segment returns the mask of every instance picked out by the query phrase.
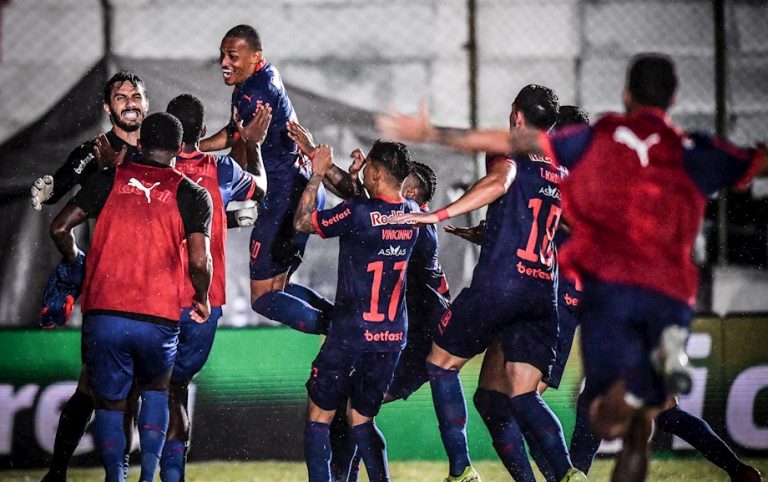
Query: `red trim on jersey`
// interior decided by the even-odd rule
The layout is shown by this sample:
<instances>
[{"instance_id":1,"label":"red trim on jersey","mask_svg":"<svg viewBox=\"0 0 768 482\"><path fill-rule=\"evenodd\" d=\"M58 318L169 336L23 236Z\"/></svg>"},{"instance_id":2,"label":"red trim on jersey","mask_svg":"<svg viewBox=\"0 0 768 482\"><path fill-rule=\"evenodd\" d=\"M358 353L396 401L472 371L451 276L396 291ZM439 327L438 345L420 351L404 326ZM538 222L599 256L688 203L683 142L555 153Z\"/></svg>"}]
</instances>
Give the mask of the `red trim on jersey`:
<instances>
[{"instance_id":1,"label":"red trim on jersey","mask_svg":"<svg viewBox=\"0 0 768 482\"><path fill-rule=\"evenodd\" d=\"M543 155L551 160L555 166L560 166L556 158L554 150L552 146L551 140L549 136L546 132L540 131L538 135L539 142Z\"/></svg>"},{"instance_id":2,"label":"red trim on jersey","mask_svg":"<svg viewBox=\"0 0 768 482\"><path fill-rule=\"evenodd\" d=\"M256 186L257 186L256 181L252 174L246 172L245 174L249 176L251 179L251 184L245 199L252 199L255 192Z\"/></svg>"},{"instance_id":3,"label":"red trim on jersey","mask_svg":"<svg viewBox=\"0 0 768 482\"><path fill-rule=\"evenodd\" d=\"M405 199L401 196L399 196L399 199L391 199L386 197L382 195L377 195L379 196L374 196L375 198L380 199L386 202L391 204L395 204L402 203Z\"/></svg>"},{"instance_id":4,"label":"red trim on jersey","mask_svg":"<svg viewBox=\"0 0 768 482\"><path fill-rule=\"evenodd\" d=\"M764 162L768 162L766 158L766 148L763 144L758 146L750 162L750 166L742 177L735 185L735 189L742 190L746 189L748 185L759 169Z\"/></svg>"},{"instance_id":5,"label":"red trim on jersey","mask_svg":"<svg viewBox=\"0 0 768 482\"><path fill-rule=\"evenodd\" d=\"M199 158L206 154L198 150L194 150L196 151L190 153L186 153L182 152L176 156L182 159L188 160L195 159Z\"/></svg>"},{"instance_id":6,"label":"red trim on jersey","mask_svg":"<svg viewBox=\"0 0 768 482\"><path fill-rule=\"evenodd\" d=\"M488 157L486 164L486 169L488 169L492 166L498 162L502 161L507 162L514 165L514 160L510 158L507 154L496 154Z\"/></svg>"},{"instance_id":7,"label":"red trim on jersey","mask_svg":"<svg viewBox=\"0 0 768 482\"><path fill-rule=\"evenodd\" d=\"M449 287L445 275L440 276L440 284L437 290L441 295L445 295L449 291Z\"/></svg>"},{"instance_id":8,"label":"red trim on jersey","mask_svg":"<svg viewBox=\"0 0 768 482\"><path fill-rule=\"evenodd\" d=\"M312 218L311 216L313 226L316 232L321 238L325 239L325 234L323 233L318 220L318 212L316 209L312 214Z\"/></svg>"},{"instance_id":9,"label":"red trim on jersey","mask_svg":"<svg viewBox=\"0 0 768 482\"><path fill-rule=\"evenodd\" d=\"M429 207L428 203L424 203L419 206L422 211L429 211Z\"/></svg>"}]
</instances>

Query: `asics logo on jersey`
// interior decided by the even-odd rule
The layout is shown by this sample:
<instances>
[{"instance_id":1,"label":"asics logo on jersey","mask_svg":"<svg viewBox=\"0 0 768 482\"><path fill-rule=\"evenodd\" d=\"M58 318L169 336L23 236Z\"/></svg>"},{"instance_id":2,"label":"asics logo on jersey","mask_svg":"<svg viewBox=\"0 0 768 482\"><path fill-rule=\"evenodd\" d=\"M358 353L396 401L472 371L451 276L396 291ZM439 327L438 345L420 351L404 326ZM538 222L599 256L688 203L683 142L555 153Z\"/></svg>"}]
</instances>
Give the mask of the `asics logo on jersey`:
<instances>
[{"instance_id":1,"label":"asics logo on jersey","mask_svg":"<svg viewBox=\"0 0 768 482\"><path fill-rule=\"evenodd\" d=\"M399 246L394 246L390 245L387 249L383 249L378 252L378 255L389 256L404 256L407 251Z\"/></svg>"},{"instance_id":2,"label":"asics logo on jersey","mask_svg":"<svg viewBox=\"0 0 768 482\"><path fill-rule=\"evenodd\" d=\"M399 220L404 216L404 211L401 210L397 211L393 210L388 214L383 214L377 211L370 212L370 216L371 224L373 227L390 224L414 224L413 221L407 223L403 223Z\"/></svg>"},{"instance_id":3,"label":"asics logo on jersey","mask_svg":"<svg viewBox=\"0 0 768 482\"><path fill-rule=\"evenodd\" d=\"M661 141L658 132L651 135L644 140L640 140L638 136L631 130L625 126L618 126L614 132L613 137L614 141L625 145L636 152L640 161L641 167L647 167L649 163L649 151L652 146L657 144Z\"/></svg>"},{"instance_id":4,"label":"asics logo on jersey","mask_svg":"<svg viewBox=\"0 0 768 482\"><path fill-rule=\"evenodd\" d=\"M327 227L347 217L351 214L351 210L348 208L343 211L339 213L328 219L321 220L322 226Z\"/></svg>"},{"instance_id":5,"label":"asics logo on jersey","mask_svg":"<svg viewBox=\"0 0 768 482\"><path fill-rule=\"evenodd\" d=\"M540 189L539 193L545 196L560 200L561 196L560 192L556 187L552 186L547 186Z\"/></svg>"},{"instance_id":6,"label":"asics logo on jersey","mask_svg":"<svg viewBox=\"0 0 768 482\"><path fill-rule=\"evenodd\" d=\"M86 166L90 163L90 161L94 159L94 155L90 152L85 158L81 159L77 167L74 169L74 173L79 174L81 174Z\"/></svg>"},{"instance_id":7,"label":"asics logo on jersey","mask_svg":"<svg viewBox=\"0 0 768 482\"><path fill-rule=\"evenodd\" d=\"M128 185L142 191L145 195L148 203L151 203L151 197L150 195L152 190L160 184L160 182L156 182L151 186L147 188L143 183L135 178L131 178L128 183Z\"/></svg>"}]
</instances>

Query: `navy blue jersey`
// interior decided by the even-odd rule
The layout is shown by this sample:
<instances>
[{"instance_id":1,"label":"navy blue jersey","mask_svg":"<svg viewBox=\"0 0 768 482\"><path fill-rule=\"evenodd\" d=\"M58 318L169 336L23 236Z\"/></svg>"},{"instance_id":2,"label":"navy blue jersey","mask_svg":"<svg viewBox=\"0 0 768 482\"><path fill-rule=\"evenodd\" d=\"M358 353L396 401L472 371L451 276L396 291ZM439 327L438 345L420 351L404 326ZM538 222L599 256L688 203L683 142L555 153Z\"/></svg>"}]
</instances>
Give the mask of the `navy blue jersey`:
<instances>
[{"instance_id":1,"label":"navy blue jersey","mask_svg":"<svg viewBox=\"0 0 768 482\"><path fill-rule=\"evenodd\" d=\"M517 157L513 159L503 155L487 156L486 163L488 169L494 162L514 162L517 176L507 192L489 205L479 260L474 272L472 284L495 290L507 291L519 291L533 287L551 290L557 273L553 242L561 214L559 184L568 171L555 167L549 158L534 155Z\"/></svg>"},{"instance_id":2,"label":"navy blue jersey","mask_svg":"<svg viewBox=\"0 0 768 482\"><path fill-rule=\"evenodd\" d=\"M427 341L431 346L431 330L447 307L450 296L449 289L446 278L439 261L438 237L435 225L427 225L419 229L419 234L410 259L407 277L407 307L410 326L409 331L409 340L414 342L414 337Z\"/></svg>"},{"instance_id":3,"label":"navy blue jersey","mask_svg":"<svg viewBox=\"0 0 768 482\"><path fill-rule=\"evenodd\" d=\"M365 351L397 351L402 349L406 342L408 320L404 298L408 263L419 235L419 229L411 224L401 224L399 219L402 215L420 211L416 203L405 199L395 200L352 198L331 209L318 211L313 214L313 223L316 231L322 238L340 236L339 247L338 278L335 304L330 317L331 321L328 338L345 349Z\"/></svg>"},{"instance_id":4,"label":"navy blue jersey","mask_svg":"<svg viewBox=\"0 0 768 482\"><path fill-rule=\"evenodd\" d=\"M269 104L272 109L272 119L268 128L265 141L261 146L261 152L267 176L269 191L280 190L285 186L291 186L298 174L308 179L311 172L311 163L303 163L303 158L299 155L297 145L288 136L286 125L287 120L297 120L291 101L288 97L279 73L275 67L264 61L262 66L241 85L234 88L231 103L233 116L235 111L246 126L251 120L259 104ZM233 118L227 128L232 134L237 131Z\"/></svg>"}]
</instances>

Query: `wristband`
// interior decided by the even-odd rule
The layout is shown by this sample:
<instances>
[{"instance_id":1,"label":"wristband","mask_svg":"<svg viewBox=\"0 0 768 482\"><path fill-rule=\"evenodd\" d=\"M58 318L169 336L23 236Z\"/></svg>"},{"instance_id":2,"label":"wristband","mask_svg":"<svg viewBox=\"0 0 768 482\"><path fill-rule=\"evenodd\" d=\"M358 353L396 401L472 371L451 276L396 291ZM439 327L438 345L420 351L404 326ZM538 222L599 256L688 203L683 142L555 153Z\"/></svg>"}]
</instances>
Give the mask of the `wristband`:
<instances>
[{"instance_id":1,"label":"wristband","mask_svg":"<svg viewBox=\"0 0 768 482\"><path fill-rule=\"evenodd\" d=\"M449 218L451 217L448 213L447 208L442 208L434 213L437 217L440 222L444 221Z\"/></svg>"}]
</instances>

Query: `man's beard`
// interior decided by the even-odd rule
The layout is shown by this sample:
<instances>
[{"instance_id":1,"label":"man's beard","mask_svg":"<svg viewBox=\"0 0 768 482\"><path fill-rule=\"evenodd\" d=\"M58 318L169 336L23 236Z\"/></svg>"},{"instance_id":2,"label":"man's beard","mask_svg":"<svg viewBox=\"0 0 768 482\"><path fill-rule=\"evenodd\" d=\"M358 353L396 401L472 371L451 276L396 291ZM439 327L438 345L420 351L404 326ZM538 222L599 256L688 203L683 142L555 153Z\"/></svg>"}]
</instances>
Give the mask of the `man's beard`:
<instances>
[{"instance_id":1,"label":"man's beard","mask_svg":"<svg viewBox=\"0 0 768 482\"><path fill-rule=\"evenodd\" d=\"M138 114L137 122L134 124L128 124L122 121L121 117L115 110L110 107L110 118L113 124L123 130L127 132L132 132L136 131L140 129L141 125L140 119L142 119L143 115L139 109L134 109Z\"/></svg>"}]
</instances>

